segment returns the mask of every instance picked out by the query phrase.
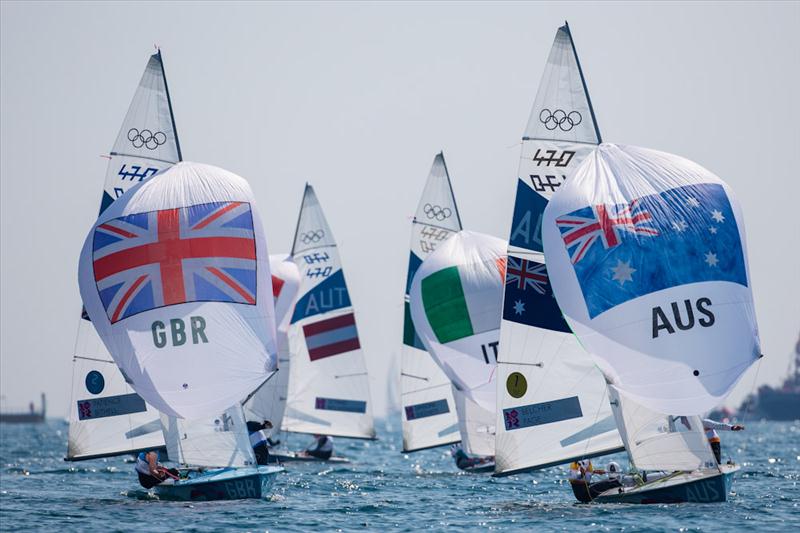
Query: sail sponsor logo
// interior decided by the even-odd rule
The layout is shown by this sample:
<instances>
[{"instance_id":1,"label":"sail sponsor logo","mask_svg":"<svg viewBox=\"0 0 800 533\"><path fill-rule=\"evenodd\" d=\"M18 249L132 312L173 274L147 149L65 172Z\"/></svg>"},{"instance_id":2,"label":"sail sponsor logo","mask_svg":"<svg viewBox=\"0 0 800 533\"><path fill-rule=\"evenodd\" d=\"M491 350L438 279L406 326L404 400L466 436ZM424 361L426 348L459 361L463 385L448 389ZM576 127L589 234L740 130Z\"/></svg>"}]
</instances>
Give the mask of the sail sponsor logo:
<instances>
[{"instance_id":1,"label":"sail sponsor logo","mask_svg":"<svg viewBox=\"0 0 800 533\"><path fill-rule=\"evenodd\" d=\"M662 330L667 332L667 334L674 334L676 330L685 331L691 329L697 324L703 327L710 327L714 325L715 321L715 317L710 308L712 304L710 298L704 297L697 299L694 303L689 299L682 301L682 306L676 302L670 302L667 313L659 306L652 308L652 338L658 338L659 334ZM697 320L695 318L694 309L698 311ZM685 309L685 318L683 315L683 311L681 307ZM668 312L672 319L668 316Z\"/></svg>"},{"instance_id":2,"label":"sail sponsor logo","mask_svg":"<svg viewBox=\"0 0 800 533\"><path fill-rule=\"evenodd\" d=\"M303 326L303 330L310 360L314 361L359 349L360 347L354 314L349 313L344 315L320 321Z\"/></svg>"},{"instance_id":3,"label":"sail sponsor logo","mask_svg":"<svg viewBox=\"0 0 800 533\"><path fill-rule=\"evenodd\" d=\"M582 417L583 415L578 396L517 407L503 409L504 422L506 431L510 431Z\"/></svg>"},{"instance_id":4,"label":"sail sponsor logo","mask_svg":"<svg viewBox=\"0 0 800 533\"><path fill-rule=\"evenodd\" d=\"M154 344L156 348L163 348L171 341L171 345L175 347L183 345L186 343L189 337L184 320L177 318L169 320L169 330L170 336L167 335L167 327L163 322L158 320L153 322L151 326L151 330ZM193 344L208 343L208 339L205 333L206 323L205 319L201 316L192 316L190 319L191 339Z\"/></svg>"},{"instance_id":5,"label":"sail sponsor logo","mask_svg":"<svg viewBox=\"0 0 800 533\"><path fill-rule=\"evenodd\" d=\"M588 206L558 217L556 221L579 283L590 318L635 298L661 290L694 283L717 281L736 283L746 287L748 283L741 240L733 210L722 184L695 184L671 189L636 199L627 204ZM663 310L661 315L653 318L668 331Z\"/></svg>"},{"instance_id":6,"label":"sail sponsor logo","mask_svg":"<svg viewBox=\"0 0 800 533\"><path fill-rule=\"evenodd\" d=\"M367 403L365 401L341 399L325 398L317 397L315 400L315 409L320 410L325 410L364 414L366 411L366 407Z\"/></svg>"},{"instance_id":7,"label":"sail sponsor logo","mask_svg":"<svg viewBox=\"0 0 800 533\"><path fill-rule=\"evenodd\" d=\"M148 410L144 401L137 393L131 393L129 394L82 400L77 401L78 417L79 420L86 420L139 413Z\"/></svg>"},{"instance_id":8,"label":"sail sponsor logo","mask_svg":"<svg viewBox=\"0 0 800 533\"><path fill-rule=\"evenodd\" d=\"M431 417L450 412L449 406L446 398L434 401L407 406L404 409L406 417L408 421Z\"/></svg>"},{"instance_id":9,"label":"sail sponsor logo","mask_svg":"<svg viewBox=\"0 0 800 533\"><path fill-rule=\"evenodd\" d=\"M139 313L166 306L199 301L256 305L257 285L256 245L250 204L243 202L215 202L186 207L140 213L112 219L96 226L93 237L93 273L100 299L112 324Z\"/></svg>"}]
</instances>

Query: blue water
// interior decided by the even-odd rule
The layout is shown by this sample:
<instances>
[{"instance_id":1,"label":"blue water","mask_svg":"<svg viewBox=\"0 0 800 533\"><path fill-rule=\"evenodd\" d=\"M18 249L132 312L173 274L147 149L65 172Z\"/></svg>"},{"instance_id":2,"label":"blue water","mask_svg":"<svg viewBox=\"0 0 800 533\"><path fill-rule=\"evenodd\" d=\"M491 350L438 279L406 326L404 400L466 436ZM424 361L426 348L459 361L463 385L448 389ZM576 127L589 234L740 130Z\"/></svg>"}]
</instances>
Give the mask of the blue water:
<instances>
[{"instance_id":1,"label":"blue water","mask_svg":"<svg viewBox=\"0 0 800 533\"><path fill-rule=\"evenodd\" d=\"M242 530L247 531L376 531L453 530L602 531L800 531L800 423L749 423L745 432L723 434L723 455L730 454L743 465L727 503L637 506L614 504L577 505L565 480L566 470L557 468L502 479L459 473L444 449L430 450L408 455L401 454L398 421L383 422L377 442L335 440L337 453L351 458L355 463L335 466L293 463L279 476L270 499L188 504L158 501L138 487L131 465L120 458L66 464L62 459L66 446L66 424L56 420L43 425L0 425L0 530L161 531L185 530L196 531ZM309 440L302 436L291 436L290 446L300 448Z\"/></svg>"}]
</instances>

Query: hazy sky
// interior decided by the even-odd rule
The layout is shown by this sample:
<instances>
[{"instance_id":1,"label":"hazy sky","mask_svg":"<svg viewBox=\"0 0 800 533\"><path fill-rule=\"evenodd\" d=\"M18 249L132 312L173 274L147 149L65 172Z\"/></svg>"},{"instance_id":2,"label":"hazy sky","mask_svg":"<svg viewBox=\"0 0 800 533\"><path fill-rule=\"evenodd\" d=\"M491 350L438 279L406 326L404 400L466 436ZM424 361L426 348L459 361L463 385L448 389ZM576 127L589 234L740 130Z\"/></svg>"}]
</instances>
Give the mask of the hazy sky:
<instances>
[{"instance_id":1,"label":"hazy sky","mask_svg":"<svg viewBox=\"0 0 800 533\"><path fill-rule=\"evenodd\" d=\"M107 160L98 156L110 150L154 43L162 48L184 159L222 166L248 179L256 194L271 252L288 252L305 180L313 182L339 244L372 380L376 413L385 411L390 367L400 347L403 292L411 218L434 154L443 148L465 228L508 238L521 138L555 31L568 18L604 140L654 148L686 156L718 174L734 188L744 209L752 280L765 358L757 375L758 382L779 383L800 330L800 227L797 204L800 194L800 3L533 3L359 3L255 4L2 2L1 13L0 131L1 263L0 384L6 407L21 406L46 391L52 416L65 416L69 400L73 350L80 306L76 273L80 248L97 212ZM735 404L753 387L756 370L749 371L728 403Z\"/></svg>"}]
</instances>

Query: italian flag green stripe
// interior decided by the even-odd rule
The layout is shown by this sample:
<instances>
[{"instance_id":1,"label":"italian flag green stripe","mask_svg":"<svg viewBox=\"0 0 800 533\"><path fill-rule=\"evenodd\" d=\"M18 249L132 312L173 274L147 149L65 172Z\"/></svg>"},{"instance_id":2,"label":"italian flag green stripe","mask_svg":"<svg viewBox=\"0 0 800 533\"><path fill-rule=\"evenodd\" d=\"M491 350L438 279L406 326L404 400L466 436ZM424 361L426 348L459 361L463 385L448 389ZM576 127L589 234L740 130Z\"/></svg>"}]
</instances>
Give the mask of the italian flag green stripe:
<instances>
[{"instance_id":1,"label":"italian flag green stripe","mask_svg":"<svg viewBox=\"0 0 800 533\"><path fill-rule=\"evenodd\" d=\"M421 291L423 304L427 318L438 340L442 344L473 335L473 329L457 266L453 266L434 273L423 279L421 283Z\"/></svg>"}]
</instances>

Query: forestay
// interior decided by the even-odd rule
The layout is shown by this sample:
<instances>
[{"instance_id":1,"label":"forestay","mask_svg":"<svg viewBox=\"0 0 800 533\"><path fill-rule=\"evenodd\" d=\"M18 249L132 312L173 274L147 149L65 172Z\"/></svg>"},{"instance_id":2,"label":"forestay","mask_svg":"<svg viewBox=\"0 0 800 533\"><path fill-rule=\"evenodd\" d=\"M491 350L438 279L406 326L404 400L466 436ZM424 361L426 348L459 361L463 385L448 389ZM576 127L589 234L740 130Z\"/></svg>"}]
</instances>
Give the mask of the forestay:
<instances>
[{"instance_id":1,"label":"forestay","mask_svg":"<svg viewBox=\"0 0 800 533\"><path fill-rule=\"evenodd\" d=\"M566 24L557 31L523 138L509 246L502 317L497 385L498 403L496 449L496 473L505 475L622 450L622 443L615 427L602 376L565 322L554 298L545 263L541 238L542 216L550 198L564 182L570 180L579 164L601 139L569 28Z\"/></svg>"},{"instance_id":2,"label":"forestay","mask_svg":"<svg viewBox=\"0 0 800 533\"><path fill-rule=\"evenodd\" d=\"M409 294L414 275L422 262L437 246L462 229L461 223L443 153L439 153L435 157L412 223L410 251L404 296L403 344L401 351L400 377L402 413L403 451L408 452L454 443L460 441L458 421L451 382L428 353L416 332L410 311Z\"/></svg>"},{"instance_id":3,"label":"forestay","mask_svg":"<svg viewBox=\"0 0 800 533\"><path fill-rule=\"evenodd\" d=\"M183 419L162 415L161 420L170 460L189 466L198 467L237 467L257 464L249 438L242 406L238 404L217 415L193 420Z\"/></svg>"},{"instance_id":4,"label":"forestay","mask_svg":"<svg viewBox=\"0 0 800 533\"><path fill-rule=\"evenodd\" d=\"M715 468L717 464L705 434L700 416L677 416L661 414L646 408L612 385L608 385L614 415L632 464L640 470L691 471L703 468Z\"/></svg>"},{"instance_id":5,"label":"forestay","mask_svg":"<svg viewBox=\"0 0 800 533\"><path fill-rule=\"evenodd\" d=\"M164 446L158 412L144 402L125 381L88 318L87 313L82 313L78 328L73 361L73 379L71 400L69 406L69 428L67 460L78 460L101 456L111 456ZM179 144L160 51L150 57L110 154L100 207L101 213L129 188L169 167L181 158Z\"/></svg>"},{"instance_id":6,"label":"forestay","mask_svg":"<svg viewBox=\"0 0 800 533\"><path fill-rule=\"evenodd\" d=\"M153 179L139 184L104 211L88 235L81 254L79 283L86 310L113 358L139 395L164 414L189 419L202 418L241 402L270 376L276 365L274 312L267 250L261 223L249 185L241 177L216 167L194 163L179 163Z\"/></svg>"},{"instance_id":7,"label":"forestay","mask_svg":"<svg viewBox=\"0 0 800 533\"><path fill-rule=\"evenodd\" d=\"M370 396L369 379L356 325L355 314L346 284L337 245L312 187L306 184L293 246L292 257L300 272L300 290L289 328L290 364L289 391L282 429L287 431L357 438L375 438L375 433Z\"/></svg>"},{"instance_id":8,"label":"forestay","mask_svg":"<svg viewBox=\"0 0 800 533\"><path fill-rule=\"evenodd\" d=\"M495 376L503 279L505 267L505 241L480 233L461 231L443 243L423 261L413 279L410 294L411 315L419 336L426 348L458 390L483 409L494 413L496 403Z\"/></svg>"},{"instance_id":9,"label":"forestay","mask_svg":"<svg viewBox=\"0 0 800 533\"><path fill-rule=\"evenodd\" d=\"M290 354L288 336L288 331L300 284L300 276L298 268L288 254L272 254L270 258L273 296L275 303L276 329L278 352L278 373L261 386L246 405L248 418L260 421L267 420L273 424L272 430L262 430L269 436L279 431L285 410L288 391L290 368Z\"/></svg>"},{"instance_id":10,"label":"forestay","mask_svg":"<svg viewBox=\"0 0 800 533\"><path fill-rule=\"evenodd\" d=\"M585 160L571 181L567 182L546 208L544 223L544 243L549 262L556 267L551 273L554 290L567 321L615 386L644 406L656 412L695 415L711 410L723 400L747 369L761 354L748 271L743 221L739 206L727 185L705 168L678 156L637 147L603 144Z\"/></svg>"}]
</instances>

